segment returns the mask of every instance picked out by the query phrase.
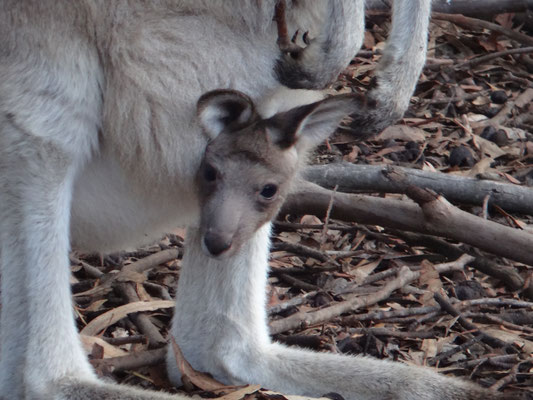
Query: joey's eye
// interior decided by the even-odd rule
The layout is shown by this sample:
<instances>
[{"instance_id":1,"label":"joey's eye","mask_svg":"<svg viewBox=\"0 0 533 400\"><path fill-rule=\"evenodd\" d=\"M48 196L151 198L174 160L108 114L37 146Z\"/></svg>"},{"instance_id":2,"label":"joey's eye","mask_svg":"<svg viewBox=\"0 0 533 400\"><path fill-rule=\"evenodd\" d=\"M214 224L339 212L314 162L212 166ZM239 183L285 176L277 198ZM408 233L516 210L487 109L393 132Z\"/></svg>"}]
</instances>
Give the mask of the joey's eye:
<instances>
[{"instance_id":1,"label":"joey's eye","mask_svg":"<svg viewBox=\"0 0 533 400\"><path fill-rule=\"evenodd\" d=\"M264 198L269 200L273 198L277 192L278 189L276 185L272 184L266 184L262 189L260 193L260 195Z\"/></svg>"},{"instance_id":2,"label":"joey's eye","mask_svg":"<svg viewBox=\"0 0 533 400\"><path fill-rule=\"evenodd\" d=\"M204 179L208 182L212 182L216 181L217 177L217 171L212 165L208 164L204 167L204 173L203 171Z\"/></svg>"}]
</instances>

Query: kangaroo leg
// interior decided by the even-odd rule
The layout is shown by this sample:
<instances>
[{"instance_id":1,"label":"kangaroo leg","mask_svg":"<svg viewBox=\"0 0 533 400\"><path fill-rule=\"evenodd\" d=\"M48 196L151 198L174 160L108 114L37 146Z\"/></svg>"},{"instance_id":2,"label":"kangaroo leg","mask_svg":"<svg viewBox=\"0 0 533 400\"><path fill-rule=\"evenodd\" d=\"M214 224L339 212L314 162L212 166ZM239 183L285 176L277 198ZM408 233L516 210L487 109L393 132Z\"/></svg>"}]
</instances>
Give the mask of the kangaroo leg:
<instances>
[{"instance_id":1,"label":"kangaroo leg","mask_svg":"<svg viewBox=\"0 0 533 400\"><path fill-rule=\"evenodd\" d=\"M59 378L70 376L93 381L94 375L79 342L70 295L68 254L69 244L69 214L71 191L75 170L72 155L47 140L34 135L24 125L15 114L2 119L0 135L0 203L2 298L0 329L1 356L0 361L0 399L39 398L50 390L49 384Z\"/></svg>"},{"instance_id":2,"label":"kangaroo leg","mask_svg":"<svg viewBox=\"0 0 533 400\"><path fill-rule=\"evenodd\" d=\"M113 384L107 384L99 382L80 382L66 380L59 382L57 388L58 394L52 399L57 400L184 400L189 399L185 396L167 394L144 390L136 388Z\"/></svg>"},{"instance_id":3,"label":"kangaroo leg","mask_svg":"<svg viewBox=\"0 0 533 400\"><path fill-rule=\"evenodd\" d=\"M364 136L380 131L402 117L409 105L410 98L415 88L426 59L428 29L431 0L394 0L392 10L392 26L383 55L375 72L376 86L369 93L369 98L377 104L374 109L364 114L355 114L352 126L359 134Z\"/></svg>"},{"instance_id":4,"label":"kangaroo leg","mask_svg":"<svg viewBox=\"0 0 533 400\"><path fill-rule=\"evenodd\" d=\"M92 64L84 52L71 43L71 48L58 48L53 54L58 55L64 49L67 59L57 62L40 56L38 48L9 64L4 58L0 72L0 242L1 294L0 337L0 400L61 400L127 399L131 400L170 399L168 395L140 391L123 386L104 384L97 380L80 343L74 319L69 280L70 274L68 257L71 199L74 181L82 165L90 159L97 146L99 105L98 86L98 67Z\"/></svg>"},{"instance_id":5,"label":"kangaroo leg","mask_svg":"<svg viewBox=\"0 0 533 400\"><path fill-rule=\"evenodd\" d=\"M253 383L290 394L306 395L317 397L329 392L337 392L347 399L368 400L398 399L409 400L442 400L483 399L494 398L493 394L472 384L440 375L427 368L410 367L400 363L383 361L365 357L354 357L321 353L287 347L269 340L265 307L269 229L268 225L259 230L242 248L239 253L226 259L215 259L205 256L201 249L199 232L193 229L189 230L187 252L183 261L177 295L177 306L171 332L188 360L196 369L212 373L217 379L232 384ZM179 384L180 376L173 354L169 351L167 362L170 378Z\"/></svg>"}]
</instances>

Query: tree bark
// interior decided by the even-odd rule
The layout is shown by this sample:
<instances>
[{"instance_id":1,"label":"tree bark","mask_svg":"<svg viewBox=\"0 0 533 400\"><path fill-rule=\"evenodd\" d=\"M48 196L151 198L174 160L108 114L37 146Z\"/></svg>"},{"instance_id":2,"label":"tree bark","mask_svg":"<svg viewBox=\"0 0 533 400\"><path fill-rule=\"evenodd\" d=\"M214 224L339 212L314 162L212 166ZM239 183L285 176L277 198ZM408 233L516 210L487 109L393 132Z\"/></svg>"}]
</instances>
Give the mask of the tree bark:
<instances>
[{"instance_id":1,"label":"tree bark","mask_svg":"<svg viewBox=\"0 0 533 400\"><path fill-rule=\"evenodd\" d=\"M522 12L533 9L533 0L450 0L433 0L432 5L432 11L451 14L460 14L477 17L482 16L488 16L503 13L518 12ZM385 11L390 10L391 0L366 0L366 6L368 10Z\"/></svg>"},{"instance_id":2,"label":"tree bark","mask_svg":"<svg viewBox=\"0 0 533 400\"><path fill-rule=\"evenodd\" d=\"M448 200L455 203L478 205L482 205L486 197L489 196L489 205L497 205L506 211L533 215L533 188L454 175L393 166L384 166L360 165L343 163L307 167L303 175L305 179L324 187L331 189L338 185L338 191L349 192L404 193L408 185L412 185L430 189L442 195Z\"/></svg>"},{"instance_id":3,"label":"tree bark","mask_svg":"<svg viewBox=\"0 0 533 400\"><path fill-rule=\"evenodd\" d=\"M420 205L406 201L360 195L333 192L311 183L303 181L299 186L288 198L282 208L282 213L299 215L308 214L324 216L333 197L333 204L330 217L342 220L374 225L444 237L469 244L487 252L533 266L533 234L529 233L480 218L454 207L440 196L433 196L424 191L428 195L425 199L415 198Z\"/></svg>"}]
</instances>

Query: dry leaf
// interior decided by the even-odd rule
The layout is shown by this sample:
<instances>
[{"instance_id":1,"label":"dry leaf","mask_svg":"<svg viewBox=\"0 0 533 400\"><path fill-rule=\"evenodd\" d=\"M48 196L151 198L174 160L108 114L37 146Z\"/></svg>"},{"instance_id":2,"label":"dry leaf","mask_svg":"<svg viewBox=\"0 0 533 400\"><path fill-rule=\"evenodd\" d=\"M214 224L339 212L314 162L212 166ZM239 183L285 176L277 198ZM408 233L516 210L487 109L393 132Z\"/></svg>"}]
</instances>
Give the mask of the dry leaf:
<instances>
[{"instance_id":1,"label":"dry leaf","mask_svg":"<svg viewBox=\"0 0 533 400\"><path fill-rule=\"evenodd\" d=\"M421 349L424 353L426 359L429 358L435 357L437 355L438 351L437 341L434 339L423 339L421 347Z\"/></svg>"},{"instance_id":2,"label":"dry leaf","mask_svg":"<svg viewBox=\"0 0 533 400\"><path fill-rule=\"evenodd\" d=\"M492 158L496 158L505 155L505 153L499 146L494 143L479 136L473 135L472 137L472 141L475 147L480 149L482 153Z\"/></svg>"},{"instance_id":3,"label":"dry leaf","mask_svg":"<svg viewBox=\"0 0 533 400\"><path fill-rule=\"evenodd\" d=\"M101 300L97 300L91 303L88 307L84 308L84 312L96 312L100 310L103 304L107 303L107 299L99 299Z\"/></svg>"},{"instance_id":4,"label":"dry leaf","mask_svg":"<svg viewBox=\"0 0 533 400\"><path fill-rule=\"evenodd\" d=\"M322 221L317 217L313 215L305 215L301 217L300 222L301 224L308 225L322 225Z\"/></svg>"},{"instance_id":5,"label":"dry leaf","mask_svg":"<svg viewBox=\"0 0 533 400\"><path fill-rule=\"evenodd\" d=\"M533 341L528 340L515 333L494 328L490 327L484 327L480 329L486 333L503 341L511 345L513 344L517 345L522 348L524 352L529 354L533 354Z\"/></svg>"},{"instance_id":6,"label":"dry leaf","mask_svg":"<svg viewBox=\"0 0 533 400\"><path fill-rule=\"evenodd\" d=\"M376 269L381 262L383 258L379 258L378 260L370 262L366 260L362 260L351 272L353 276L356 283L360 285L368 276L371 273Z\"/></svg>"},{"instance_id":7,"label":"dry leaf","mask_svg":"<svg viewBox=\"0 0 533 400\"><path fill-rule=\"evenodd\" d=\"M434 299L433 294L439 291L442 287L442 283L438 272L433 264L427 260L423 260L421 263L422 268L419 279L420 286L425 286L426 292L422 296L421 300L422 304L430 306L437 304Z\"/></svg>"},{"instance_id":8,"label":"dry leaf","mask_svg":"<svg viewBox=\"0 0 533 400\"><path fill-rule=\"evenodd\" d=\"M123 269L119 274L117 274L116 280L119 282L124 282L143 283L147 279L145 275L143 273L139 273L135 271L132 271L127 269Z\"/></svg>"},{"instance_id":9,"label":"dry leaf","mask_svg":"<svg viewBox=\"0 0 533 400\"><path fill-rule=\"evenodd\" d=\"M194 385L203 390L218 393L228 393L228 391L240 390L248 386L226 386L213 378L201 372L194 370L184 357L174 338L172 336L170 339L175 358L180 371L182 375L187 377Z\"/></svg>"},{"instance_id":10,"label":"dry leaf","mask_svg":"<svg viewBox=\"0 0 533 400\"><path fill-rule=\"evenodd\" d=\"M417 127L413 127L405 125L394 125L387 128L380 134L376 138L376 140L387 141L385 140L395 139L405 141L424 142L426 139L426 135L425 131Z\"/></svg>"},{"instance_id":11,"label":"dry leaf","mask_svg":"<svg viewBox=\"0 0 533 400\"><path fill-rule=\"evenodd\" d=\"M128 353L125 351L108 343L104 340L98 337L80 334L80 338L83 347L87 355L91 354L95 344L103 348L103 358L107 358L116 357L126 356Z\"/></svg>"},{"instance_id":12,"label":"dry leaf","mask_svg":"<svg viewBox=\"0 0 533 400\"><path fill-rule=\"evenodd\" d=\"M80 333L89 336L94 336L105 330L108 326L112 325L129 314L137 312L154 311L163 308L170 308L174 307L174 301L166 300L156 300L158 301L144 302L140 301L131 303L118 307L107 312L94 319L82 329Z\"/></svg>"}]
</instances>

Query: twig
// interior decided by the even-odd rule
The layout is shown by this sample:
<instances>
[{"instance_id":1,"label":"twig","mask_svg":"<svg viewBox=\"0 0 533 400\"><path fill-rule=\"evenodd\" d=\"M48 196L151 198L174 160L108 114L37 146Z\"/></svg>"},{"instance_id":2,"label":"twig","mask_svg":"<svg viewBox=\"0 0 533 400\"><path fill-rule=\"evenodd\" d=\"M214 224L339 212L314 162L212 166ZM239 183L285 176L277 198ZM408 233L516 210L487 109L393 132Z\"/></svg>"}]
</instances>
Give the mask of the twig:
<instances>
[{"instance_id":1,"label":"twig","mask_svg":"<svg viewBox=\"0 0 533 400\"><path fill-rule=\"evenodd\" d=\"M373 320L378 321L386 319L402 317L409 317L413 316L426 314L432 312L442 310L437 306L426 306L422 307L408 308L405 309L389 311L375 311L363 314L351 315L342 319L342 324L349 326L354 326L360 321Z\"/></svg>"},{"instance_id":2,"label":"twig","mask_svg":"<svg viewBox=\"0 0 533 400\"><path fill-rule=\"evenodd\" d=\"M490 387L491 390L496 391L507 385L516 381L520 366L526 363L531 363L533 362L533 358L529 358L531 359L521 361L513 366L511 369L510 373L505 376L496 382L492 385Z\"/></svg>"},{"instance_id":3,"label":"twig","mask_svg":"<svg viewBox=\"0 0 533 400\"><path fill-rule=\"evenodd\" d=\"M121 271L125 273L132 272L142 273L149 269L176 259L180 257L180 249L172 248L155 253L123 267Z\"/></svg>"},{"instance_id":4,"label":"twig","mask_svg":"<svg viewBox=\"0 0 533 400\"><path fill-rule=\"evenodd\" d=\"M327 255L320 251L304 245L290 243L284 242L276 242L272 244L271 251L285 251L289 252L306 257L310 257L315 259L323 263L334 264L332 265L340 266L337 262L329 257Z\"/></svg>"},{"instance_id":5,"label":"twig","mask_svg":"<svg viewBox=\"0 0 533 400\"><path fill-rule=\"evenodd\" d=\"M479 251L475 251L468 246L456 246L441 239L426 235L394 230L393 233L407 241L425 246L450 258L456 258L465 253L475 256L475 258L470 264L470 266L483 273L500 280L509 288L514 291L522 289L524 285L524 281L516 269L493 261L479 255Z\"/></svg>"},{"instance_id":6,"label":"twig","mask_svg":"<svg viewBox=\"0 0 533 400\"><path fill-rule=\"evenodd\" d=\"M480 15L487 16L493 16L497 14L503 13L524 12L532 7L531 0L446 0L432 0L432 10L443 13L471 15L476 17ZM367 10L390 10L390 1L378 0L367 0L366 3Z\"/></svg>"},{"instance_id":7,"label":"twig","mask_svg":"<svg viewBox=\"0 0 533 400\"><path fill-rule=\"evenodd\" d=\"M468 28L488 29L494 32L497 32L521 43L525 45L532 46L533 44L533 37L521 33L504 27L500 25L487 21L475 18L467 17L463 15L453 14L448 14L433 12L432 15L432 19L448 21L460 26Z\"/></svg>"},{"instance_id":8,"label":"twig","mask_svg":"<svg viewBox=\"0 0 533 400\"><path fill-rule=\"evenodd\" d=\"M326 213L324 220L324 223L321 234L321 248L325 243L327 239L327 232L330 218L331 210L333 206L334 197L337 191L338 186L335 186L332 191L331 196L331 198L327 208Z\"/></svg>"},{"instance_id":9,"label":"twig","mask_svg":"<svg viewBox=\"0 0 533 400\"><path fill-rule=\"evenodd\" d=\"M372 328L359 328L351 329L349 333L356 334L367 334L369 333L376 336L387 336L399 338L410 339L423 339L432 338L436 336L436 331L402 331L384 328L370 327Z\"/></svg>"},{"instance_id":10,"label":"twig","mask_svg":"<svg viewBox=\"0 0 533 400\"><path fill-rule=\"evenodd\" d=\"M516 354L509 355L504 355L492 356L484 357L466 361L460 361L454 365L446 368L446 369L450 369L455 367L460 368L469 368L480 365L486 363L493 364L497 364L505 362L515 362L519 360L518 355Z\"/></svg>"},{"instance_id":11,"label":"twig","mask_svg":"<svg viewBox=\"0 0 533 400\"><path fill-rule=\"evenodd\" d=\"M69 257L71 263L81 265L87 274L89 276L93 278L100 278L105 274L97 268L82 260L78 258L71 254Z\"/></svg>"},{"instance_id":12,"label":"twig","mask_svg":"<svg viewBox=\"0 0 533 400\"><path fill-rule=\"evenodd\" d=\"M302 294L282 303L278 304L268 307L268 312L270 315L277 314L288 309L289 308L297 306L303 304L310 298L314 296L319 293L319 291L307 292L309 293Z\"/></svg>"},{"instance_id":13,"label":"twig","mask_svg":"<svg viewBox=\"0 0 533 400\"><path fill-rule=\"evenodd\" d=\"M118 346L128 344L138 343L147 344L147 338L143 335L131 335L133 336L117 337L107 337L105 336L101 338L111 345Z\"/></svg>"},{"instance_id":14,"label":"twig","mask_svg":"<svg viewBox=\"0 0 533 400\"><path fill-rule=\"evenodd\" d=\"M482 56L474 58L456 65L455 69L459 70L460 69L466 69L471 68L478 65L496 58L505 57L503 56L518 54L526 54L533 53L533 46L529 46L531 47L526 47L514 49L510 49L502 51L492 53Z\"/></svg>"},{"instance_id":15,"label":"twig","mask_svg":"<svg viewBox=\"0 0 533 400\"><path fill-rule=\"evenodd\" d=\"M459 258L453 262L438 264L434 266L437 273L442 274L448 273L454 271L460 271L464 269L466 264L468 264L474 260L474 257L464 254L459 256ZM379 281L395 274L398 272L398 268L392 268L387 270L367 276L364 280L362 284L365 285ZM343 289L337 292L336 294L343 294L352 292L353 290L361 285L355 284L356 285L350 285ZM411 270L416 271L420 270L422 266L416 266L411 268Z\"/></svg>"},{"instance_id":16,"label":"twig","mask_svg":"<svg viewBox=\"0 0 533 400\"><path fill-rule=\"evenodd\" d=\"M522 93L513 101L508 101L500 111L493 118L486 120L478 121L480 122L471 123L472 128L476 129L480 129L489 126L496 126L496 127L505 123L512 117L512 114L515 109L523 107L527 105L533 101L533 88L528 88ZM504 205L502 208L506 208Z\"/></svg>"},{"instance_id":17,"label":"twig","mask_svg":"<svg viewBox=\"0 0 533 400\"><path fill-rule=\"evenodd\" d=\"M286 274L282 273L278 275L280 279L284 280L285 281L295 287L304 290L312 292L315 291L320 291L321 289L317 286L303 281Z\"/></svg>"},{"instance_id":18,"label":"twig","mask_svg":"<svg viewBox=\"0 0 533 400\"><path fill-rule=\"evenodd\" d=\"M301 311L281 320L273 321L270 323L271 333L276 334L300 327L319 323L328 320L345 312L352 311L378 302L388 298L393 291L398 289L418 278L419 273L411 271L408 267L404 267L398 274L397 278L389 282L382 288L376 292L365 296L355 297L348 300L313 312L307 313Z\"/></svg>"},{"instance_id":19,"label":"twig","mask_svg":"<svg viewBox=\"0 0 533 400\"><path fill-rule=\"evenodd\" d=\"M428 360L428 364L434 366L438 365L441 361L446 359L458 353L462 352L466 350L473 345L479 342L479 335L447 351L443 352L432 358Z\"/></svg>"},{"instance_id":20,"label":"twig","mask_svg":"<svg viewBox=\"0 0 533 400\"><path fill-rule=\"evenodd\" d=\"M521 326L510 322L496 316L484 313L483 317L491 321L511 329L523 332L530 334L533 334L533 328L531 328L527 326Z\"/></svg>"},{"instance_id":21,"label":"twig","mask_svg":"<svg viewBox=\"0 0 533 400\"><path fill-rule=\"evenodd\" d=\"M448 97L423 100L423 103L428 105L441 104L449 104L458 102L462 101L466 101L475 99L481 95L490 93L488 90L484 90L480 91L476 91L475 93L466 93L461 96Z\"/></svg>"},{"instance_id":22,"label":"twig","mask_svg":"<svg viewBox=\"0 0 533 400\"><path fill-rule=\"evenodd\" d=\"M91 362L95 368L107 367L111 372L121 371L142 368L140 367L152 366L164 363L167 349L165 348L159 348L161 349L150 350L132 353L126 356L91 360Z\"/></svg>"},{"instance_id":23,"label":"twig","mask_svg":"<svg viewBox=\"0 0 533 400\"><path fill-rule=\"evenodd\" d=\"M480 340L488 344L488 345L504 349L508 348L516 353L517 351L516 349L505 342L488 334L483 332L475 325L464 318L459 311L456 310L451 303L446 300L443 296L438 293L434 293L434 298L444 311L445 311L451 315L458 318L459 323L467 330L474 331L474 335L479 336Z\"/></svg>"},{"instance_id":24,"label":"twig","mask_svg":"<svg viewBox=\"0 0 533 400\"><path fill-rule=\"evenodd\" d=\"M133 313L129 315L129 317L143 334L147 336L149 340L149 345L151 348L164 346L166 343L166 339L161 334L156 326L152 322L149 316L143 313ZM131 303L141 301L132 283L127 282L118 284L117 288L120 292L126 303Z\"/></svg>"}]
</instances>

